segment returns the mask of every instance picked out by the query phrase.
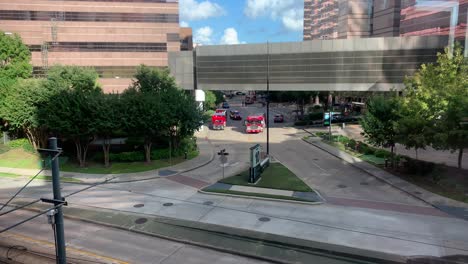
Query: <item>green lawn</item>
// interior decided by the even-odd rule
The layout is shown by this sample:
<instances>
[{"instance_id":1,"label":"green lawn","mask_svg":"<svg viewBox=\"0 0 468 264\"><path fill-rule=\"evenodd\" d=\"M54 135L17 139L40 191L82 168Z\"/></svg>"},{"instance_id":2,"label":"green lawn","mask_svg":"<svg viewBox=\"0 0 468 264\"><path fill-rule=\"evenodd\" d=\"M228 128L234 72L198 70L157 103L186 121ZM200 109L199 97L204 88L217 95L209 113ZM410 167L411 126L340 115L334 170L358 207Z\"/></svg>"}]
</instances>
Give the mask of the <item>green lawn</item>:
<instances>
[{"instance_id":1,"label":"green lawn","mask_svg":"<svg viewBox=\"0 0 468 264\"><path fill-rule=\"evenodd\" d=\"M21 176L21 175L9 173L6 173L0 172L0 177L16 178Z\"/></svg>"},{"instance_id":2,"label":"green lawn","mask_svg":"<svg viewBox=\"0 0 468 264\"><path fill-rule=\"evenodd\" d=\"M16 149L12 149L0 155L0 167L18 168L35 169L41 169L41 160L38 154L32 153L26 151L21 148Z\"/></svg>"},{"instance_id":3,"label":"green lawn","mask_svg":"<svg viewBox=\"0 0 468 264\"><path fill-rule=\"evenodd\" d=\"M367 162L377 165L384 165L385 163L385 158L381 158L377 157L374 155L360 155L359 158Z\"/></svg>"},{"instance_id":4,"label":"green lawn","mask_svg":"<svg viewBox=\"0 0 468 264\"><path fill-rule=\"evenodd\" d=\"M77 164L69 162L61 166L61 171L72 172L86 173L99 174L111 174L130 173L141 172L163 168L178 164L185 161L184 157L176 157L171 160L168 159L152 161L152 162L148 164L143 162L125 162L111 163L111 167L104 167L102 163L88 162L88 167L81 168ZM188 159L192 159L198 156L199 152L192 152L188 154Z\"/></svg>"},{"instance_id":5,"label":"green lawn","mask_svg":"<svg viewBox=\"0 0 468 264\"><path fill-rule=\"evenodd\" d=\"M233 176L222 180L220 182L228 184L260 187L267 188L287 190L296 191L309 192L314 191L300 179L296 175L283 165L279 163L271 163L270 165L262 174L261 180L255 185L248 183L249 171L245 171L238 175Z\"/></svg>"},{"instance_id":6,"label":"green lawn","mask_svg":"<svg viewBox=\"0 0 468 264\"><path fill-rule=\"evenodd\" d=\"M60 167L61 171L99 174L110 174L127 173L140 172L162 168L177 164L186 160L182 157L176 157L171 160L160 160L154 161L149 164L142 162L126 162L112 163L110 167L105 167L100 163L89 161L87 167L81 168L75 163L66 159L63 160L64 164L61 163ZM0 167L35 169L41 169L41 157L37 154L28 152L20 148L16 149L11 149L4 153L0 154ZM188 159L193 159L199 155L199 151L193 151L188 154Z\"/></svg>"},{"instance_id":7,"label":"green lawn","mask_svg":"<svg viewBox=\"0 0 468 264\"><path fill-rule=\"evenodd\" d=\"M83 182L81 180L69 177L60 177L61 182L66 182L79 183ZM52 181L52 176L45 176L39 175L41 176L37 176L35 179Z\"/></svg>"},{"instance_id":8,"label":"green lawn","mask_svg":"<svg viewBox=\"0 0 468 264\"><path fill-rule=\"evenodd\" d=\"M303 201L307 202L311 202L311 201L294 197L287 196L273 195L266 194L260 193L251 193L236 191L227 190L213 189L203 189L203 191L208 192L218 193L229 194L245 196L259 197L270 198L285 200Z\"/></svg>"}]
</instances>

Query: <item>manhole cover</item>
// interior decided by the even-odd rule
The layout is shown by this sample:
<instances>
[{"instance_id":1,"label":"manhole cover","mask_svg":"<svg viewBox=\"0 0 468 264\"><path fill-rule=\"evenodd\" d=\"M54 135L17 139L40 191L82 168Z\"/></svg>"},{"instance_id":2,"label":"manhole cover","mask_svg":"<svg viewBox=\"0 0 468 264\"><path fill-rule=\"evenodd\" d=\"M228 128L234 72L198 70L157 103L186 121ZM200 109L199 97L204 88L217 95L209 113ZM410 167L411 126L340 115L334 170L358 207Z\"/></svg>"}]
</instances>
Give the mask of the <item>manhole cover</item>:
<instances>
[{"instance_id":1,"label":"manhole cover","mask_svg":"<svg viewBox=\"0 0 468 264\"><path fill-rule=\"evenodd\" d=\"M142 224L147 222L148 221L147 218L139 218L135 220L135 223L138 224Z\"/></svg>"},{"instance_id":2,"label":"manhole cover","mask_svg":"<svg viewBox=\"0 0 468 264\"><path fill-rule=\"evenodd\" d=\"M137 208L145 207L144 206L144 204L136 204L132 207Z\"/></svg>"},{"instance_id":3,"label":"manhole cover","mask_svg":"<svg viewBox=\"0 0 468 264\"><path fill-rule=\"evenodd\" d=\"M365 182L361 182L360 185L369 185L369 183Z\"/></svg>"},{"instance_id":4,"label":"manhole cover","mask_svg":"<svg viewBox=\"0 0 468 264\"><path fill-rule=\"evenodd\" d=\"M416 193L414 194L421 195L422 193L417 191L413 193Z\"/></svg>"},{"instance_id":5,"label":"manhole cover","mask_svg":"<svg viewBox=\"0 0 468 264\"><path fill-rule=\"evenodd\" d=\"M266 217L260 217L258 220L262 222L269 222L270 220L270 218Z\"/></svg>"},{"instance_id":6,"label":"manhole cover","mask_svg":"<svg viewBox=\"0 0 468 264\"><path fill-rule=\"evenodd\" d=\"M340 188L345 188L348 186L341 184L336 187Z\"/></svg>"},{"instance_id":7,"label":"manhole cover","mask_svg":"<svg viewBox=\"0 0 468 264\"><path fill-rule=\"evenodd\" d=\"M173 206L173 203L169 203L171 202L167 203L165 203L162 205L167 207L168 206Z\"/></svg>"},{"instance_id":8,"label":"manhole cover","mask_svg":"<svg viewBox=\"0 0 468 264\"><path fill-rule=\"evenodd\" d=\"M211 201L207 201L202 204L206 205L213 205L213 202Z\"/></svg>"}]
</instances>

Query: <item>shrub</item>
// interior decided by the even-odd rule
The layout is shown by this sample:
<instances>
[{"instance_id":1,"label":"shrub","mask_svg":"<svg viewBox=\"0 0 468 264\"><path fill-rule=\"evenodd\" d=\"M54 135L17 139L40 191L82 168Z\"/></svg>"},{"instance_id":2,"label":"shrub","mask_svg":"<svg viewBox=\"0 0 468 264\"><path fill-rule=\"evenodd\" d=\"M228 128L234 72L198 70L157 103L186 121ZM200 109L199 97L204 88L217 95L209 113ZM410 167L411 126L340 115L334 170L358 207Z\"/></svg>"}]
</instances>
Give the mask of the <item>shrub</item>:
<instances>
[{"instance_id":1,"label":"shrub","mask_svg":"<svg viewBox=\"0 0 468 264\"><path fill-rule=\"evenodd\" d=\"M404 157L405 160L404 165L408 172L408 173L418 175L426 175L434 171L435 165L434 163L430 162L413 159L408 157Z\"/></svg>"},{"instance_id":2,"label":"shrub","mask_svg":"<svg viewBox=\"0 0 468 264\"><path fill-rule=\"evenodd\" d=\"M356 141L354 139L350 139L348 143L347 142L347 146L351 149L355 150L356 146Z\"/></svg>"},{"instance_id":3,"label":"shrub","mask_svg":"<svg viewBox=\"0 0 468 264\"><path fill-rule=\"evenodd\" d=\"M169 159L170 155L169 149L167 148L163 149L156 149L152 151L151 152L151 158L152 160ZM171 155L174 156L174 154Z\"/></svg>"},{"instance_id":4,"label":"shrub","mask_svg":"<svg viewBox=\"0 0 468 264\"><path fill-rule=\"evenodd\" d=\"M308 122L304 120L301 120L297 121L293 124L296 126L304 126L308 124Z\"/></svg>"},{"instance_id":5,"label":"shrub","mask_svg":"<svg viewBox=\"0 0 468 264\"><path fill-rule=\"evenodd\" d=\"M186 151L187 153L192 151L197 150L196 137L187 137L183 139L182 139L180 143L178 150L177 148L177 152L179 155L183 155Z\"/></svg>"},{"instance_id":6,"label":"shrub","mask_svg":"<svg viewBox=\"0 0 468 264\"><path fill-rule=\"evenodd\" d=\"M104 156L102 152L97 152L89 159L96 162L103 162L104 158Z\"/></svg>"},{"instance_id":7,"label":"shrub","mask_svg":"<svg viewBox=\"0 0 468 264\"><path fill-rule=\"evenodd\" d=\"M364 154L367 155L374 155L374 154L376 150L375 148L368 146L367 147L364 151Z\"/></svg>"},{"instance_id":8,"label":"shrub","mask_svg":"<svg viewBox=\"0 0 468 264\"><path fill-rule=\"evenodd\" d=\"M28 139L24 138L20 138L20 139L13 140L7 143L10 148L16 149L14 148L22 148L26 151L31 152L35 152L35 150L31 143L30 143Z\"/></svg>"},{"instance_id":9,"label":"shrub","mask_svg":"<svg viewBox=\"0 0 468 264\"><path fill-rule=\"evenodd\" d=\"M360 153L365 153L369 147L368 145L364 143L359 141L357 144L357 151Z\"/></svg>"},{"instance_id":10,"label":"shrub","mask_svg":"<svg viewBox=\"0 0 468 264\"><path fill-rule=\"evenodd\" d=\"M144 161L144 153L140 152L123 152L121 153L110 153L109 155L110 161L115 162L133 162Z\"/></svg>"},{"instance_id":11,"label":"shrub","mask_svg":"<svg viewBox=\"0 0 468 264\"><path fill-rule=\"evenodd\" d=\"M379 149L375 151L374 155L379 158L389 158L391 154L391 153L387 151L382 149Z\"/></svg>"},{"instance_id":12,"label":"shrub","mask_svg":"<svg viewBox=\"0 0 468 264\"><path fill-rule=\"evenodd\" d=\"M345 146L349 143L351 139L347 138L349 137L343 136L339 136L338 139L338 141L344 144Z\"/></svg>"},{"instance_id":13,"label":"shrub","mask_svg":"<svg viewBox=\"0 0 468 264\"><path fill-rule=\"evenodd\" d=\"M318 112L316 113L312 113L308 114L307 119L312 121L316 120L320 120L323 119L323 112Z\"/></svg>"},{"instance_id":14,"label":"shrub","mask_svg":"<svg viewBox=\"0 0 468 264\"><path fill-rule=\"evenodd\" d=\"M204 122L208 122L210 121L212 116L215 112L214 110L207 110L207 111L203 113L203 120Z\"/></svg>"}]
</instances>

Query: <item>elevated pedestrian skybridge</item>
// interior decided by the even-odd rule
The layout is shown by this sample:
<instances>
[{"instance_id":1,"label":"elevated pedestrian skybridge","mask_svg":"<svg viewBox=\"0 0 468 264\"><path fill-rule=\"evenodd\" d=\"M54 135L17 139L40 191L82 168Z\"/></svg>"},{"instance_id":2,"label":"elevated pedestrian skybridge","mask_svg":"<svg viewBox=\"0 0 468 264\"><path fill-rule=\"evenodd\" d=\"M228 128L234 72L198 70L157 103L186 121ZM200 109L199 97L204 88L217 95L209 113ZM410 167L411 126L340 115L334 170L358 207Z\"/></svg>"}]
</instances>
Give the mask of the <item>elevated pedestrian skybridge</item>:
<instances>
[{"instance_id":1,"label":"elevated pedestrian skybridge","mask_svg":"<svg viewBox=\"0 0 468 264\"><path fill-rule=\"evenodd\" d=\"M448 44L448 37L440 36L416 37L365 38L357 39L317 40L298 42L200 46L193 51L169 52L169 67L178 84L185 89L190 90L196 89L207 90L266 90L267 74L270 81L270 90L285 91L389 91L393 89L398 90L402 88L405 77L413 74L423 63L436 62L437 52L441 52Z\"/></svg>"}]
</instances>

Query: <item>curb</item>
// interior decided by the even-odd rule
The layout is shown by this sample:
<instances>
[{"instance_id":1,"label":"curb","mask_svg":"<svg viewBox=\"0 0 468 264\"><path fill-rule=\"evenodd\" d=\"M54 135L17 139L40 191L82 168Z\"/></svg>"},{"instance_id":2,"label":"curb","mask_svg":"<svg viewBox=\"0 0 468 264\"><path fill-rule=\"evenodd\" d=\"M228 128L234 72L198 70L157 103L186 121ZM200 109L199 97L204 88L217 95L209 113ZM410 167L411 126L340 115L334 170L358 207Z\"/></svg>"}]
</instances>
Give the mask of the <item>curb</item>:
<instances>
[{"instance_id":1,"label":"curb","mask_svg":"<svg viewBox=\"0 0 468 264\"><path fill-rule=\"evenodd\" d=\"M279 199L273 198L254 196L241 195L235 194L221 193L209 192L199 189L198 192L203 194L212 195L224 196L228 197L245 198L257 200L262 200L279 202L292 203L310 205L319 205L324 203L326 201L320 202L310 202L294 200ZM319 196L322 198L320 194Z\"/></svg>"},{"instance_id":2,"label":"curb","mask_svg":"<svg viewBox=\"0 0 468 264\"><path fill-rule=\"evenodd\" d=\"M388 184L394 188L407 194L431 206L435 208L444 212L438 205L433 204L433 203L422 198L402 188L397 186L391 182L372 173L343 159L339 156L325 149L318 145L308 141L304 139L302 139L303 141L328 153L338 158L356 168L374 177L379 180L384 182ZM352 157L354 158L361 162L366 162L356 157Z\"/></svg>"},{"instance_id":3,"label":"curb","mask_svg":"<svg viewBox=\"0 0 468 264\"><path fill-rule=\"evenodd\" d=\"M171 237L153 233L143 231L132 228L128 228L113 224L88 219L64 214L64 218L93 224L117 229L136 233L158 238L180 243L209 249L217 251L231 254L248 258L260 260L278 264L295 264L292 262L288 262L270 258L242 252L228 249L214 246L207 244L181 239ZM34 208L27 208L28 211L40 212L41 210Z\"/></svg>"},{"instance_id":4,"label":"curb","mask_svg":"<svg viewBox=\"0 0 468 264\"><path fill-rule=\"evenodd\" d=\"M205 166L213 161L215 157L214 152L214 150L211 151L211 156L208 161L191 168L176 172L176 173L164 176L156 176L145 178L139 179L129 180L111 181L114 179L120 176L118 175L120 174L113 174L113 177L109 178L106 182L97 182L93 183L89 182L88 183L84 182L78 183L75 182L75 184L90 185L96 184L117 183L123 183L136 182L150 180L161 178L165 178L177 175L191 171L198 169L204 166ZM160 170L161 169L168 169L171 167L164 167L166 168L161 168L157 170L155 170L155 172ZM208 144L211 145L213 144L209 141L211 140L207 140Z\"/></svg>"},{"instance_id":5,"label":"curb","mask_svg":"<svg viewBox=\"0 0 468 264\"><path fill-rule=\"evenodd\" d=\"M311 254L320 256L324 253L340 253L337 255L332 255L332 258L342 259L342 257L346 258L350 256L359 257L351 260L358 261L355 263L374 263L376 262L369 262L369 259L379 261L377 263L406 263L407 257L400 255L350 247L320 242L308 241L315 245L311 245L287 244L290 242L279 242L275 240L270 240L259 237L254 237L266 245L276 245L282 249L286 249L290 246L299 252L306 250L306 248L312 249ZM107 227L150 236L180 243L199 247L244 257L254 259L265 261L272 263L285 264L299 263L269 257L232 249L225 248L201 242L196 242L180 238L176 238L160 234L147 232L142 230L134 229L134 225L130 227L126 227L114 224L83 218L79 216L64 214L64 218ZM27 208L28 211L40 212L41 210L37 208ZM241 234L237 236L251 240L252 236L245 236ZM199 227L195 229L218 232L216 230L206 229ZM372 255L364 255L362 256L356 253L361 251ZM17 206L15 203L10 206ZM78 206L76 208L80 209L82 207ZM183 225L180 227L189 227ZM243 229L233 228L234 229L242 230ZM220 233L223 234L231 234L229 233ZM364 259L360 259L360 257L364 257ZM139 213L133 213L137 215ZM333 248L328 248L330 246Z\"/></svg>"}]
</instances>

